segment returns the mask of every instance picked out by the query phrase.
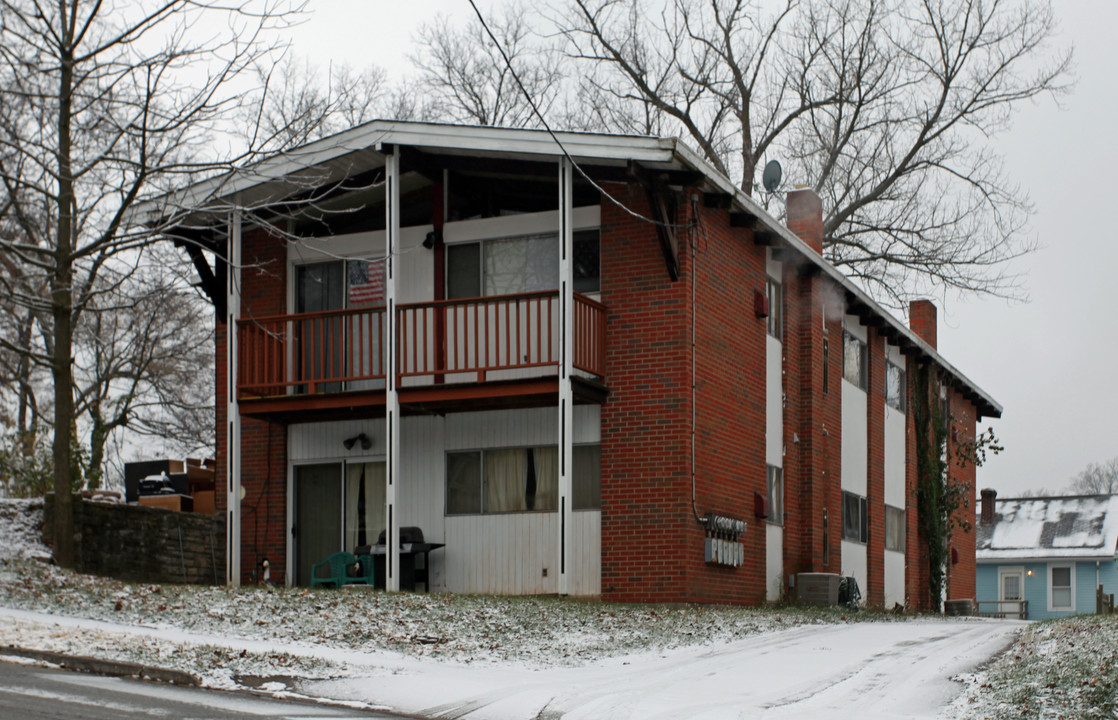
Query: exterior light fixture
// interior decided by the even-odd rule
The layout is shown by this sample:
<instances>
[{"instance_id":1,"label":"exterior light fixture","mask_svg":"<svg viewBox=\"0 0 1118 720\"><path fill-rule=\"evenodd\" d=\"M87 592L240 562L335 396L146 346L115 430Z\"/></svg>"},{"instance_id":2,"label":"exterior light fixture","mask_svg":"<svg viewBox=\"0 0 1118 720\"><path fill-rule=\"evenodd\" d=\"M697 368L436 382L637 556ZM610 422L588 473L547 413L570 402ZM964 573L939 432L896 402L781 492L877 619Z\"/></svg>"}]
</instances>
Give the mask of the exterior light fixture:
<instances>
[{"instance_id":1,"label":"exterior light fixture","mask_svg":"<svg viewBox=\"0 0 1118 720\"><path fill-rule=\"evenodd\" d=\"M362 449L367 450L372 447L372 440L364 433L360 433L359 435L343 440L343 445L346 450L351 450L355 444L359 441Z\"/></svg>"}]
</instances>

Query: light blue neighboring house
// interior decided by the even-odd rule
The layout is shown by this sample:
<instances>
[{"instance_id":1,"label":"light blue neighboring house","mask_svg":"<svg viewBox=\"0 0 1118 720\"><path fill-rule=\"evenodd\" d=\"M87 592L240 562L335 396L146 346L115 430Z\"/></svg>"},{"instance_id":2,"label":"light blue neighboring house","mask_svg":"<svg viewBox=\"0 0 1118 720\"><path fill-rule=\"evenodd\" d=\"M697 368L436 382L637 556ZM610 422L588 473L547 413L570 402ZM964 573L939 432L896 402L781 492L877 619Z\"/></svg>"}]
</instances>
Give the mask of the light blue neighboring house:
<instances>
[{"instance_id":1,"label":"light blue neighboring house","mask_svg":"<svg viewBox=\"0 0 1118 720\"><path fill-rule=\"evenodd\" d=\"M1118 593L1118 495L1073 496L997 499L994 490L982 490L976 531L976 591L979 613L984 614L1003 613L1007 616L1038 620L1096 611L1096 587L1102 584L1104 593Z\"/></svg>"}]
</instances>

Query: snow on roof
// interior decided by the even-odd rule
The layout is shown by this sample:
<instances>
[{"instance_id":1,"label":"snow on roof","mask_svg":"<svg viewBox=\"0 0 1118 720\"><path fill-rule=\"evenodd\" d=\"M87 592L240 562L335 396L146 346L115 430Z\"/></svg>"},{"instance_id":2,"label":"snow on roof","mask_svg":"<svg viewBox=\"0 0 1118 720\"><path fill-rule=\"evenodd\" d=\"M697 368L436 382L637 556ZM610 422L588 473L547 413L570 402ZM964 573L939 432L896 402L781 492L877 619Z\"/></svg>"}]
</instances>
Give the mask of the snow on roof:
<instances>
[{"instance_id":1,"label":"snow on roof","mask_svg":"<svg viewBox=\"0 0 1118 720\"><path fill-rule=\"evenodd\" d=\"M977 523L976 544L976 558L979 562L1008 559L1019 560L1034 558L1070 558L1113 559L1118 548L1118 495L1048 497L995 500L995 522L990 526Z\"/></svg>"}]
</instances>

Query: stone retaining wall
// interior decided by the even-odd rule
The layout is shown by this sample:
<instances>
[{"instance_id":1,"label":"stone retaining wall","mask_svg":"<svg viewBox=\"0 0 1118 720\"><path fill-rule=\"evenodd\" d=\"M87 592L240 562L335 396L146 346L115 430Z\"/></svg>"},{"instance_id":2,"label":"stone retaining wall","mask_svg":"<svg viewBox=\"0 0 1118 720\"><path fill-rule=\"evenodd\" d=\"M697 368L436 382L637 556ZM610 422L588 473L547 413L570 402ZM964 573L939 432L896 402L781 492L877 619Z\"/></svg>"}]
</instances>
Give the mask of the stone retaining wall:
<instances>
[{"instance_id":1,"label":"stone retaining wall","mask_svg":"<svg viewBox=\"0 0 1118 720\"><path fill-rule=\"evenodd\" d=\"M223 515L176 512L136 505L109 504L84 501L76 494L74 498L75 546L79 572L102 575L128 581L161 583L222 584L225 580L225 521ZM43 527L44 542L51 545L53 496L48 494Z\"/></svg>"}]
</instances>

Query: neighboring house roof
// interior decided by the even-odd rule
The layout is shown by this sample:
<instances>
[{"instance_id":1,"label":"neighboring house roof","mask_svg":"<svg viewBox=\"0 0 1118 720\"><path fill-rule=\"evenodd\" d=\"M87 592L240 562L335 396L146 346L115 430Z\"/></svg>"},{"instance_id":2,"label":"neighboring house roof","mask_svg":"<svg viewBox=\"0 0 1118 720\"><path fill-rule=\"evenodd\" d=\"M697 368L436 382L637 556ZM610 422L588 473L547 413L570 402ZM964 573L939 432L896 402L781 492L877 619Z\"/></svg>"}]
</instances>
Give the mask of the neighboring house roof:
<instances>
[{"instance_id":1,"label":"neighboring house roof","mask_svg":"<svg viewBox=\"0 0 1118 720\"><path fill-rule=\"evenodd\" d=\"M993 525L977 524L976 543L976 558L978 562L1053 558L1114 559L1118 545L1118 495L1047 497L996 500Z\"/></svg>"},{"instance_id":2,"label":"neighboring house roof","mask_svg":"<svg viewBox=\"0 0 1118 720\"><path fill-rule=\"evenodd\" d=\"M385 120L373 120L345 131L194 184L136 207L132 220L156 225L161 222L182 227L198 227L225 220L231 207L289 202L311 186L341 183L343 179L384 164L386 155L393 146L413 147L447 156L500 157L530 161L551 160L567 152L580 166L621 169L631 160L654 172L682 171L696 175L695 186L730 197L733 209L758 219L756 227L774 235L777 244L791 250L844 289L849 311L879 319L876 324L886 326L904 352L933 360L975 406L979 417L1001 417L1002 407L992 396L958 370L923 339L874 300L847 277L679 139L579 132L549 132L542 130L453 125Z\"/></svg>"}]
</instances>

